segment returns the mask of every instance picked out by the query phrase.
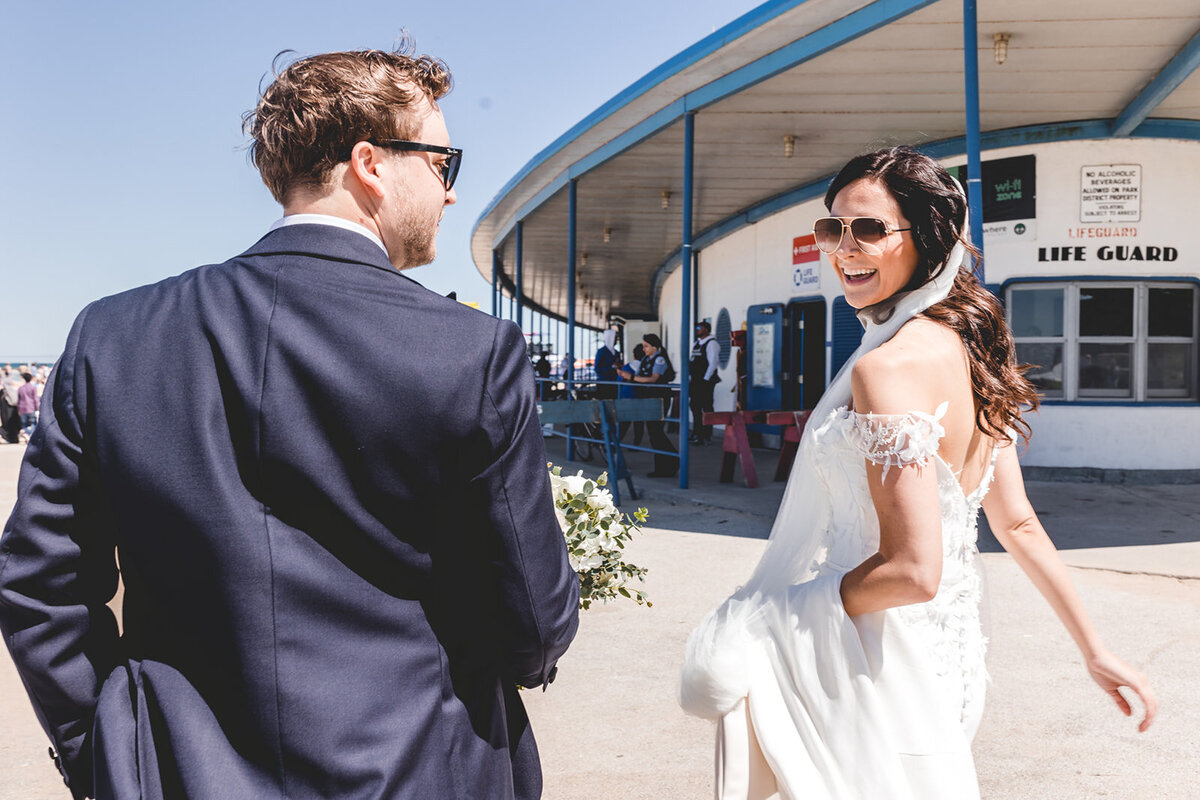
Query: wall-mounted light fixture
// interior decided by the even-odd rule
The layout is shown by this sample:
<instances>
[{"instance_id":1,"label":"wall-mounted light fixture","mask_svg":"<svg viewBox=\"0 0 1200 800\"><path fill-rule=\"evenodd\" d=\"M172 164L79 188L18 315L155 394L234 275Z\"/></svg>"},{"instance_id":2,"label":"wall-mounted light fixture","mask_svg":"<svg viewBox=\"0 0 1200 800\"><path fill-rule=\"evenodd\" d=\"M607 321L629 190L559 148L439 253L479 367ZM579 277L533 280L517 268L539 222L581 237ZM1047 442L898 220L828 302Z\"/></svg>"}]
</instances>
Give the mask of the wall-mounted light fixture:
<instances>
[{"instance_id":1,"label":"wall-mounted light fixture","mask_svg":"<svg viewBox=\"0 0 1200 800\"><path fill-rule=\"evenodd\" d=\"M1008 46L1011 36L1009 33L999 32L994 34L993 40L994 44L994 57L995 61L998 65L1002 65L1006 62L1008 53Z\"/></svg>"},{"instance_id":2,"label":"wall-mounted light fixture","mask_svg":"<svg viewBox=\"0 0 1200 800\"><path fill-rule=\"evenodd\" d=\"M792 158L794 154L795 144L795 136L790 134L783 136L784 150L785 158Z\"/></svg>"},{"instance_id":3,"label":"wall-mounted light fixture","mask_svg":"<svg viewBox=\"0 0 1200 800\"><path fill-rule=\"evenodd\" d=\"M668 190L664 190L661 195L661 208L664 210L668 210L670 206L671 192Z\"/></svg>"},{"instance_id":4,"label":"wall-mounted light fixture","mask_svg":"<svg viewBox=\"0 0 1200 800\"><path fill-rule=\"evenodd\" d=\"M588 266L587 265L588 258L586 250L580 254L580 266L584 267Z\"/></svg>"},{"instance_id":5,"label":"wall-mounted light fixture","mask_svg":"<svg viewBox=\"0 0 1200 800\"><path fill-rule=\"evenodd\" d=\"M603 230L603 242L607 244L611 242L612 232L612 228L606 226Z\"/></svg>"}]
</instances>

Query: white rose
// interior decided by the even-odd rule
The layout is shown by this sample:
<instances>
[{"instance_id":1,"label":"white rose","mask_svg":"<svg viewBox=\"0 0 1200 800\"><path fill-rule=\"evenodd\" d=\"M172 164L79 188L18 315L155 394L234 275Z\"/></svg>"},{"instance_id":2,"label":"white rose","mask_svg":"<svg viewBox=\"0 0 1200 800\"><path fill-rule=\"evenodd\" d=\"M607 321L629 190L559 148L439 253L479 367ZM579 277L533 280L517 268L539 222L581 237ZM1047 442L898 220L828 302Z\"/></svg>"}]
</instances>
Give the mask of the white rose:
<instances>
[{"instance_id":1,"label":"white rose","mask_svg":"<svg viewBox=\"0 0 1200 800\"><path fill-rule=\"evenodd\" d=\"M587 501L590 508L604 510L613 508L613 501L611 492L606 489L599 489L588 496Z\"/></svg>"},{"instance_id":2,"label":"white rose","mask_svg":"<svg viewBox=\"0 0 1200 800\"><path fill-rule=\"evenodd\" d=\"M588 479L583 476L581 470L578 474L566 477L564 480L568 491L573 494L582 494L584 491L584 486Z\"/></svg>"},{"instance_id":3,"label":"white rose","mask_svg":"<svg viewBox=\"0 0 1200 800\"><path fill-rule=\"evenodd\" d=\"M576 572L589 570L597 568L603 565L604 561L603 557L599 555L589 555L579 560L578 565L575 569Z\"/></svg>"}]
</instances>

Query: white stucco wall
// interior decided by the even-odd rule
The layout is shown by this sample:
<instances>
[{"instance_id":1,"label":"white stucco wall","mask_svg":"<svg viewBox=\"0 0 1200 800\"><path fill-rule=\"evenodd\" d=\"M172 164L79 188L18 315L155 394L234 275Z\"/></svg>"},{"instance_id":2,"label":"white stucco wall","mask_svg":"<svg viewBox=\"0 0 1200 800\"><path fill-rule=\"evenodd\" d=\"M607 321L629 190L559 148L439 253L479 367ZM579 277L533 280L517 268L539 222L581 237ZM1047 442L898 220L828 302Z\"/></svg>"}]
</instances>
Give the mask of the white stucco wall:
<instances>
[{"instance_id":1,"label":"white stucco wall","mask_svg":"<svg viewBox=\"0 0 1200 800\"><path fill-rule=\"evenodd\" d=\"M1155 406L1136 408L1072 404L1045 406L1027 418L1034 433L1028 451L1022 454L1021 462L1028 466L1083 467L1118 469L1200 469L1200 410L1195 407L1173 407Z\"/></svg>"},{"instance_id":2,"label":"white stucco wall","mask_svg":"<svg viewBox=\"0 0 1200 800\"><path fill-rule=\"evenodd\" d=\"M985 237L985 269L987 283L1001 283L1012 278L1112 275L1117 276L1200 276L1200 250L1190 233L1196 230L1195 210L1200 194L1200 142L1173 140L1119 139L1060 143L986 151L983 157L988 161L1032 153L1037 159L1037 224L1029 239ZM1080 223L1080 171L1086 165L1136 164L1141 166L1141 218L1140 222ZM1098 258L1100 246L1176 247L1180 255L1175 262L1117 261ZM1084 261L1038 262L1038 248L1084 246ZM1097 235L1112 229L1131 228L1135 236ZM945 161L947 166L957 166L966 162L962 157Z\"/></svg>"},{"instance_id":3,"label":"white stucco wall","mask_svg":"<svg viewBox=\"0 0 1200 800\"><path fill-rule=\"evenodd\" d=\"M986 281L992 285L1016 278L1069 278L1081 276L1174 277L1200 278L1200 241L1193 235L1198 226L1193 219L1200 190L1200 142L1135 139L1049 143L984 152L985 161L1033 153L1037 158L1037 220L1027 239L985 237ZM1128 469L1200 469L1200 403L1173 405L1093 405L1078 403L1045 406L1030 419L1035 438L1021 460L1029 466ZM774 215L738 231L706 248L699 254L699 317L715 319L721 308L728 309L733 329L740 327L750 305L773 302L785 303L792 297L823 294L829 303L842 291L823 256L818 287L794 287L791 248L793 238L810 234L812 220L826 213L819 198ZM1141 219L1135 223L1080 223L1080 171L1086 165L1141 164ZM671 335L668 347L677 364L686 364L678 351L680 274L677 269L666 281L662 297L662 318ZM1099 260L1100 246L1173 247L1179 256L1172 262ZM735 359L731 357L714 400L717 410L732 409ZM1039 247L1085 247L1082 261L1038 261ZM966 158L947 159L947 167L962 164ZM1113 228L1126 228L1125 235L1110 235Z\"/></svg>"}]
</instances>

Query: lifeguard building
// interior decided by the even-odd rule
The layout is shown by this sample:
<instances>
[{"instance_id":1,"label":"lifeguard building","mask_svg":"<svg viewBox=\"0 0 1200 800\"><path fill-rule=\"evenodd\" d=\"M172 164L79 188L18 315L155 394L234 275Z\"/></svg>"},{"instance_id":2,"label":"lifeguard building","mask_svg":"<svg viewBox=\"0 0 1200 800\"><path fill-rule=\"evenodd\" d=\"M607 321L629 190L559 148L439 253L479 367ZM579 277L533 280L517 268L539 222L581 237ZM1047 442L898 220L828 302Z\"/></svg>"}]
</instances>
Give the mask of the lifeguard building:
<instances>
[{"instance_id":1,"label":"lifeguard building","mask_svg":"<svg viewBox=\"0 0 1200 800\"><path fill-rule=\"evenodd\" d=\"M1038 365L1030 374L1044 398L1023 463L1033 476L1200 481L1200 78L1200 6L1193 0L1090 0L773 0L664 62L551 143L502 188L472 231L473 258L482 275L518 309L598 330L617 317L657 329L676 364L685 363L693 321L709 318L724 345L730 329L747 328L749 405L758 408L809 408L857 344L862 331L810 234L830 178L853 155L890 144L913 144L971 179L975 242L983 240L983 280L1005 303L1021 360ZM724 348L716 409L731 409L734 361Z\"/></svg>"}]
</instances>

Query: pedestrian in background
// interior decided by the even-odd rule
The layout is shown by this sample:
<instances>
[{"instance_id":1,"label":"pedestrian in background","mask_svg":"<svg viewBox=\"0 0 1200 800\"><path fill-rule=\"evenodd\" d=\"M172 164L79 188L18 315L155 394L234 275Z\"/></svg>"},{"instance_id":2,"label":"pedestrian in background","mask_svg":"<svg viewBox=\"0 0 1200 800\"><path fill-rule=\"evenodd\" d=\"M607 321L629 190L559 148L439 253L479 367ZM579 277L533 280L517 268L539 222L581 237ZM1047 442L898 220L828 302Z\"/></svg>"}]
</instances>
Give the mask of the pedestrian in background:
<instances>
[{"instance_id":1,"label":"pedestrian in background","mask_svg":"<svg viewBox=\"0 0 1200 800\"><path fill-rule=\"evenodd\" d=\"M597 350L594 360L594 367L597 381L595 395L596 399L616 399L619 387L615 383L619 378L617 367L620 355L615 346L617 334L615 329L609 328L603 332L603 345Z\"/></svg>"},{"instance_id":2,"label":"pedestrian in background","mask_svg":"<svg viewBox=\"0 0 1200 800\"><path fill-rule=\"evenodd\" d=\"M33 374L29 372L23 372L21 376L26 382L18 388L18 399L17 410L20 418L21 436L27 441L31 438L37 424L40 403L40 399L37 385L33 382L34 378Z\"/></svg>"},{"instance_id":3,"label":"pedestrian in background","mask_svg":"<svg viewBox=\"0 0 1200 800\"><path fill-rule=\"evenodd\" d=\"M544 400L549 399L550 385L548 380L552 371L551 365L548 359L548 351L544 350L540 352L540 356L533 366L537 382L537 390L539 399Z\"/></svg>"},{"instance_id":4,"label":"pedestrian in background","mask_svg":"<svg viewBox=\"0 0 1200 800\"><path fill-rule=\"evenodd\" d=\"M624 374L626 378L640 384L669 384L675 379L675 372L659 336L648 332L643 338L644 356L636 373L626 370ZM673 477L678 474L679 462L675 447L665 433L663 420L645 422L651 448L661 451L654 454L655 467L648 477ZM662 399L665 410L670 396L670 388L662 387L640 387L639 395L643 397L657 397Z\"/></svg>"},{"instance_id":5,"label":"pedestrian in background","mask_svg":"<svg viewBox=\"0 0 1200 800\"><path fill-rule=\"evenodd\" d=\"M626 376L630 373L636 375L640 367L641 362L644 357L643 345L639 342L632 350L632 359L617 369L618 377L629 384L620 386L618 395L618 399L636 398L637 391L632 385L632 380ZM630 426L633 425L633 446L640 446L644 437L645 425L643 421L631 422L620 422L619 427L619 437L622 441Z\"/></svg>"},{"instance_id":6,"label":"pedestrian in background","mask_svg":"<svg viewBox=\"0 0 1200 800\"><path fill-rule=\"evenodd\" d=\"M703 424L704 413L714 411L714 391L716 383L720 380L718 372L720 347L712 333L710 323L705 320L696 324L696 337L691 350L689 362L689 401L693 422L693 434L690 439L692 444L705 445L710 443L712 434L712 426Z\"/></svg>"},{"instance_id":7,"label":"pedestrian in background","mask_svg":"<svg viewBox=\"0 0 1200 800\"><path fill-rule=\"evenodd\" d=\"M18 393L23 381L19 373L6 364L2 381L0 381L0 434L6 442L13 443L18 442L21 426L18 406L19 398Z\"/></svg>"}]
</instances>

